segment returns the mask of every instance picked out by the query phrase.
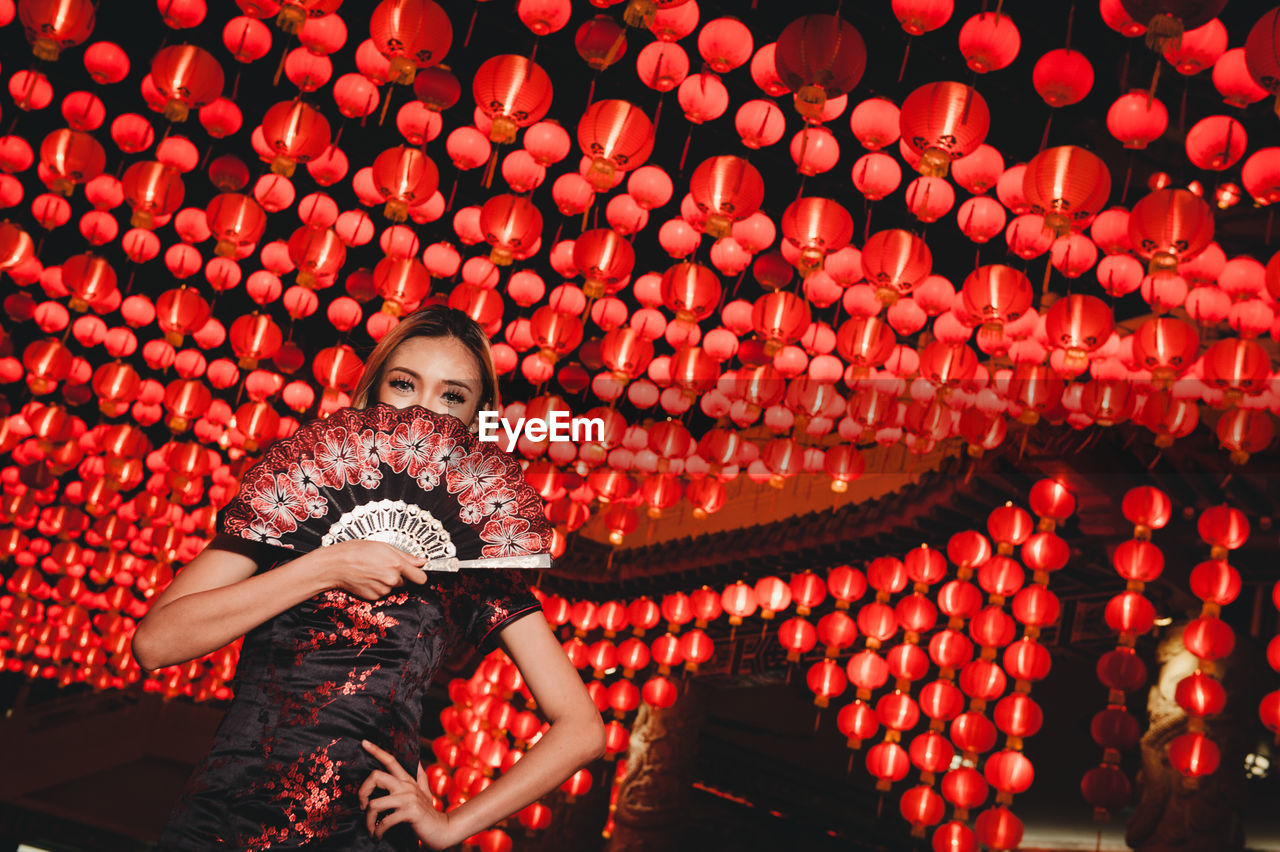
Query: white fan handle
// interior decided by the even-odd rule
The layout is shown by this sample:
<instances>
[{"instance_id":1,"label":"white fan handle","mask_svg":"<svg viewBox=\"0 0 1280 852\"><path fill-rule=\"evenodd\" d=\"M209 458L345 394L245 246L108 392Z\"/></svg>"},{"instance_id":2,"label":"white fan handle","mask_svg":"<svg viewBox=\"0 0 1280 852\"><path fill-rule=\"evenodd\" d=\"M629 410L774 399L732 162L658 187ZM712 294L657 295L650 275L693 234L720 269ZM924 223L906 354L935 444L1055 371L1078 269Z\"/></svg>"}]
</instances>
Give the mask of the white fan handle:
<instances>
[{"instance_id":1,"label":"white fan handle","mask_svg":"<svg viewBox=\"0 0 1280 852\"><path fill-rule=\"evenodd\" d=\"M549 568L551 564L550 553L532 554L460 560L455 557L440 558L428 560L422 567L425 571L435 571L455 573L462 569L542 569Z\"/></svg>"}]
</instances>

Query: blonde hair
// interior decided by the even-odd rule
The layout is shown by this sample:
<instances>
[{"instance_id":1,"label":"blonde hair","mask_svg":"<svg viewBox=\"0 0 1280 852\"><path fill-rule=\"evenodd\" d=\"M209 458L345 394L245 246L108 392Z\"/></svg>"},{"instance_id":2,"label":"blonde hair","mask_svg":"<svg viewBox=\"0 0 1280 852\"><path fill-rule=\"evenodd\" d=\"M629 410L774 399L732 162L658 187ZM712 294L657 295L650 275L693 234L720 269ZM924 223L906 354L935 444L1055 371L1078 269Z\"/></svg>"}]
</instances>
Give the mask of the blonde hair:
<instances>
[{"instance_id":1,"label":"blonde hair","mask_svg":"<svg viewBox=\"0 0 1280 852\"><path fill-rule=\"evenodd\" d=\"M482 327L462 311L443 305L428 306L405 317L380 340L367 358L364 371L352 394L351 407L359 409L368 408L376 399L376 391L381 384L388 360L401 344L412 338L455 338L469 349L479 361L482 384L478 409L497 409L501 406L497 374L489 339Z\"/></svg>"}]
</instances>

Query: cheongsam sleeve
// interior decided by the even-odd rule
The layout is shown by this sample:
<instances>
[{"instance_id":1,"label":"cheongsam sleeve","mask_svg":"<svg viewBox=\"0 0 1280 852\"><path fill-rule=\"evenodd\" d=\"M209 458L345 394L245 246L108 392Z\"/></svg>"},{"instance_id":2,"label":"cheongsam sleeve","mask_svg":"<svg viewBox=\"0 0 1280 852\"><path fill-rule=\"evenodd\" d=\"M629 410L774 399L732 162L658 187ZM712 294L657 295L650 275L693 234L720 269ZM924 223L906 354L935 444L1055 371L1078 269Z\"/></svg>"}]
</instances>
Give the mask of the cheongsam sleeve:
<instances>
[{"instance_id":1,"label":"cheongsam sleeve","mask_svg":"<svg viewBox=\"0 0 1280 852\"><path fill-rule=\"evenodd\" d=\"M472 606L471 617L466 632L466 640L482 653L486 653L496 645L497 636L505 626L524 616L541 611L541 604L533 592L524 571L513 569L487 569L475 571L475 587L472 593Z\"/></svg>"}]
</instances>

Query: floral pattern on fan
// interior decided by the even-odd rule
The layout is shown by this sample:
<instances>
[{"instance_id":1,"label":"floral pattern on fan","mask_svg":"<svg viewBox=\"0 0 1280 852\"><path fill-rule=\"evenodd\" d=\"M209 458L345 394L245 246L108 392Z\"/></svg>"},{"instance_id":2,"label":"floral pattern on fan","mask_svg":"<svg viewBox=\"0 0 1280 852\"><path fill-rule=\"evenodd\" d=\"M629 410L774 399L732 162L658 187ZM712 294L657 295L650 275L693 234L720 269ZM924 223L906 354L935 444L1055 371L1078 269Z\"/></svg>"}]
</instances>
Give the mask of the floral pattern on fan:
<instances>
[{"instance_id":1,"label":"floral pattern on fan","mask_svg":"<svg viewBox=\"0 0 1280 852\"><path fill-rule=\"evenodd\" d=\"M289 438L276 442L244 475L239 492L223 512L223 532L303 552L351 535L335 533L354 516L370 516L361 507L398 500L422 510L402 513L407 535L424 515L439 521L458 544L458 556L494 557L548 552L553 538L539 495L524 479L518 462L492 444L479 442L457 418L416 407L400 409L380 403L368 409L345 409L301 427ZM379 539L393 541L395 529ZM380 513L384 521L395 514Z\"/></svg>"}]
</instances>

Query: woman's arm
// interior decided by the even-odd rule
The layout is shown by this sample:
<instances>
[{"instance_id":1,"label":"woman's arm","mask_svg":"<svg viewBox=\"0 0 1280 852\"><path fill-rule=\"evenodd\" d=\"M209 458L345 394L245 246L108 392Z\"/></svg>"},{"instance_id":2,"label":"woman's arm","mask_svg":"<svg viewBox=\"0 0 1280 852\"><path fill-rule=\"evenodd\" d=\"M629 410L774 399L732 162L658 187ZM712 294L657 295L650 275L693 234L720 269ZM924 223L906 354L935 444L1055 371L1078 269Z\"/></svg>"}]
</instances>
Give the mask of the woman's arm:
<instances>
[{"instance_id":1,"label":"woman's arm","mask_svg":"<svg viewBox=\"0 0 1280 852\"><path fill-rule=\"evenodd\" d=\"M600 714L541 612L514 620L498 633L499 642L520 670L528 688L551 726L528 752L485 789L445 815L435 811L421 771L417 782L388 754L368 743L365 747L388 768L372 772L359 791L360 806L368 808L366 817L370 833L377 836L398 822L411 822L421 841L432 849L446 849L506 818L555 789L581 767L604 755L606 731ZM391 792L383 798L370 797L377 787Z\"/></svg>"},{"instance_id":2,"label":"woman's arm","mask_svg":"<svg viewBox=\"0 0 1280 852\"><path fill-rule=\"evenodd\" d=\"M246 555L208 547L176 574L171 584L163 590L137 628L132 641L132 652L142 669L151 670L185 662L221 648L285 610L327 589L324 565L329 559L322 548L256 576L257 563Z\"/></svg>"},{"instance_id":3,"label":"woman's arm","mask_svg":"<svg viewBox=\"0 0 1280 852\"><path fill-rule=\"evenodd\" d=\"M550 723L550 727L525 755L488 787L449 813L451 826L456 826L459 840L463 840L520 810L556 788L580 768L602 756L605 750L605 727L600 713L587 692L577 671L569 660L542 614L538 613L514 621L498 633L499 643L517 666L539 708Z\"/></svg>"},{"instance_id":4,"label":"woman's arm","mask_svg":"<svg viewBox=\"0 0 1280 852\"><path fill-rule=\"evenodd\" d=\"M181 570L158 598L137 628L131 649L141 668L151 670L185 662L221 648L284 611L328 589L339 588L373 601L405 581L425 582L426 574L420 567L422 560L381 542L349 541L315 550L274 569L255 575L257 564L247 556L217 548L207 548Z\"/></svg>"}]
</instances>

